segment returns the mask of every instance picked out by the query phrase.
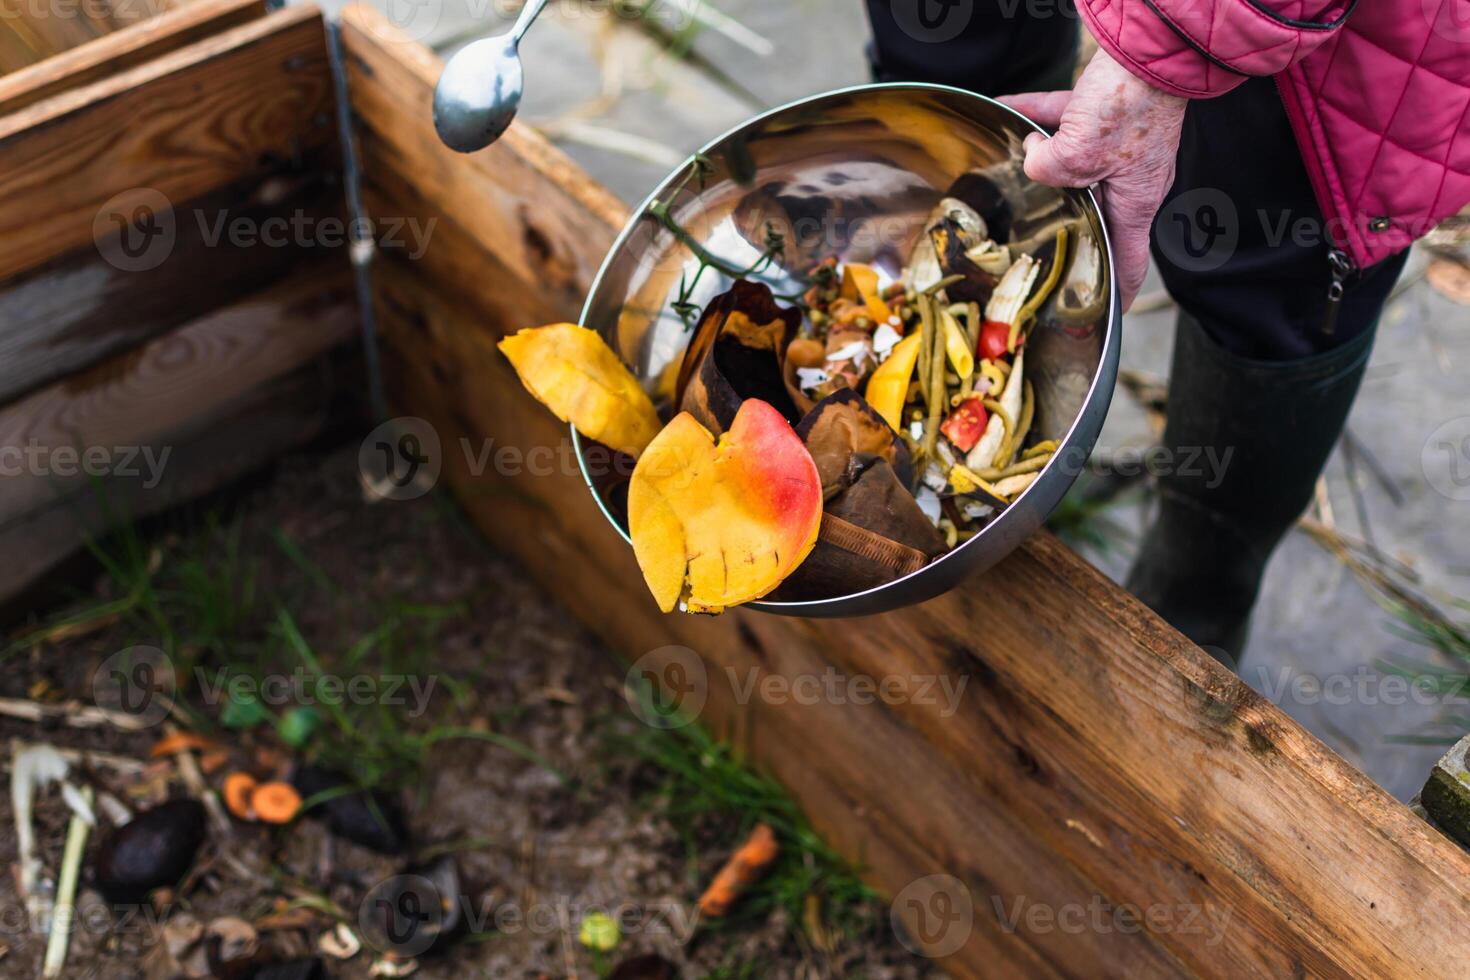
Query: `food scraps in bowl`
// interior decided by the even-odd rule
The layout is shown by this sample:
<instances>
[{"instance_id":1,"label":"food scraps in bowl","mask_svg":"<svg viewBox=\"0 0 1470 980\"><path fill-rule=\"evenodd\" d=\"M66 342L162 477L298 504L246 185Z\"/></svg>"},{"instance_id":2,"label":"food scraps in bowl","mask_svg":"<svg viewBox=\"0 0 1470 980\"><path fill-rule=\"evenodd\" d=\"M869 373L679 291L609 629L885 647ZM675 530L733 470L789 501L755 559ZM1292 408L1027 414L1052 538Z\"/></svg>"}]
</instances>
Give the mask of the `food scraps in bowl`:
<instances>
[{"instance_id":1,"label":"food scraps in bowl","mask_svg":"<svg viewBox=\"0 0 1470 980\"><path fill-rule=\"evenodd\" d=\"M786 306L764 284L741 278L703 309L679 369L674 401L679 411L665 426L637 379L596 332L568 323L524 330L500 343L528 390L580 433L636 459L628 487L629 533L647 585L662 610L709 614L769 596L782 602L825 599L871 589L916 571L977 533L1029 487L1059 448L1055 439L1028 444L1036 403L1026 364L1026 343L1040 308L1057 288L1069 256L1067 228L1029 251L991 238L984 217L958 197L945 197L931 213L899 276L888 282L875 266L829 257L808 271L806 292Z\"/></svg>"}]
</instances>

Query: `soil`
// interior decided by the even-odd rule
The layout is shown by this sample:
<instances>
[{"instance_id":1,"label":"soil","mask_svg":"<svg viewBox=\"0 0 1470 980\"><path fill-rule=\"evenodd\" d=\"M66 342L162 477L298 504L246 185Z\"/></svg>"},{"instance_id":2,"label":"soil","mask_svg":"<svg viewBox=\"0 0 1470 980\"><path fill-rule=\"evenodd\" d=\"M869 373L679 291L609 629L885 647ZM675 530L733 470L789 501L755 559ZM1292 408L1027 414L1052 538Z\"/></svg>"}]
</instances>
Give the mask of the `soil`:
<instances>
[{"instance_id":1,"label":"soil","mask_svg":"<svg viewBox=\"0 0 1470 980\"><path fill-rule=\"evenodd\" d=\"M624 699L620 663L510 563L490 551L445 496L384 503L362 492L353 446L287 458L250 486L211 506L219 527L199 513L148 531L141 540L158 604L188 613L189 627L172 638L144 613L98 614L127 594L107 575L67 609L41 611L23 632L70 610L82 622L13 652L0 673L0 695L57 705L92 704L97 667L117 651L139 644L176 645L174 664L185 664L178 686L230 759L205 779L214 786L234 767L278 776L296 756L328 753L321 737L294 753L268 726L219 727L221 706L199 701L222 667L247 663L293 677L295 662L279 629L283 609L328 671L382 678L385 664L408 679L394 693L377 686L374 698L407 702L367 713L360 724L399 726L373 736L383 746L450 730L466 735L432 743L393 792L405 807L417 852L446 851L460 875L469 934L416 958L418 978L594 976L634 953L656 952L677 963L682 976L918 978L943 975L904 948L876 899L860 905L842 934L813 933L780 905L737 929L697 922L696 897L743 833L740 814L714 815L677 827L650 788L659 782L651 763L619 756L614 739L640 726ZM152 906L118 913L94 890L92 863L108 831L107 817L89 842L66 976L118 979L169 976L166 936L224 916L240 916L261 930L262 957L310 956L337 914L371 943L352 959L327 961L331 977L365 978L381 956L358 923L413 858L382 856L329 833L321 821L306 818L280 829L237 821L213 832L178 892L155 893ZM189 791L176 759L149 760L162 725L137 732L0 718L6 768L14 738L123 757L131 765L84 764L73 772L133 810ZM13 874L0 877L0 976L38 976L46 939L28 927ZM54 787L42 791L34 815L44 880L55 881L70 813ZM594 911L610 911L624 923L617 950L598 957L577 940L582 921ZM392 660L360 655L363 640L390 621L401 624ZM0 796L0 865L15 867L17 846L10 796ZM550 764L545 766L485 737L512 739ZM197 582L200 569L210 570L215 589ZM202 946L179 958L198 967ZM221 585L239 601L211 600Z\"/></svg>"}]
</instances>

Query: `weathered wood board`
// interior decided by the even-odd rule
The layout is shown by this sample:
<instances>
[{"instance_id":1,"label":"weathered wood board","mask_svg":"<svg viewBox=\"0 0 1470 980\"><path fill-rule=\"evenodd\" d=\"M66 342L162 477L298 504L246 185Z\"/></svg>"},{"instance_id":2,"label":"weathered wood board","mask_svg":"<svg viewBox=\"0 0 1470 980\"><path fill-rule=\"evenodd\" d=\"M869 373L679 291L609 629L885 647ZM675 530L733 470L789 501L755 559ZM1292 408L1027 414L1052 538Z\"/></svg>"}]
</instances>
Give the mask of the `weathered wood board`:
<instances>
[{"instance_id":1,"label":"weathered wood board","mask_svg":"<svg viewBox=\"0 0 1470 980\"><path fill-rule=\"evenodd\" d=\"M0 552L11 557L0 569L0 601L24 594L91 540L120 522L140 520L223 488L292 449L309 442L349 416L363 391L362 368L354 357L359 315L350 280L312 273L212 313L139 349L134 355L84 371L0 411Z\"/></svg>"},{"instance_id":2,"label":"weathered wood board","mask_svg":"<svg viewBox=\"0 0 1470 980\"><path fill-rule=\"evenodd\" d=\"M119 193L136 188L149 189L177 205L335 140L334 101L321 15L314 7L291 7L172 52L94 84L71 89L0 118L0 238L7 246L0 254L0 281L92 242L105 205Z\"/></svg>"},{"instance_id":3,"label":"weathered wood board","mask_svg":"<svg viewBox=\"0 0 1470 980\"><path fill-rule=\"evenodd\" d=\"M478 525L612 646L655 673L675 662L685 667L687 704L788 786L826 837L864 866L917 938L962 976L1460 976L1470 951L1470 859L1050 536L1039 534L998 568L937 601L885 616L830 623L734 613L713 620L659 615L648 599L630 551L602 519L573 466L479 465L486 443L567 460L566 430L527 396L493 344L508 331L576 314L579 291L622 220L620 211L530 133L516 130L487 152L466 158L439 150L428 119L436 62L367 10L344 16L353 108L361 128L368 207L441 219L432 246L418 262L382 253L375 264L375 290L389 394L399 411L429 420L441 436L444 474ZM957 699L795 699L771 694L784 683L833 675L847 682L962 685ZM935 918L967 903L971 915Z\"/></svg>"},{"instance_id":4,"label":"weathered wood board","mask_svg":"<svg viewBox=\"0 0 1470 980\"><path fill-rule=\"evenodd\" d=\"M263 16L267 10L265 0L195 0L189 3L55 54L27 67L0 76L0 116L9 113L66 90L92 83L228 28Z\"/></svg>"},{"instance_id":5,"label":"weathered wood board","mask_svg":"<svg viewBox=\"0 0 1470 980\"><path fill-rule=\"evenodd\" d=\"M39 3L32 0L8 0L0 9L0 74L16 71L122 30L173 9L188 0L93 0L85 3Z\"/></svg>"},{"instance_id":6,"label":"weathered wood board","mask_svg":"<svg viewBox=\"0 0 1470 980\"><path fill-rule=\"evenodd\" d=\"M261 5L233 0L208 1L76 49L69 68L39 64L30 84L0 90L25 105L0 117L0 336L0 547L10 558L0 576L0 600L15 598L112 521L136 519L216 489L320 431L355 399L327 399L326 393L364 388L360 375L331 388L320 385L320 372L358 333L357 306L351 286L335 97L321 13L307 6L265 14Z\"/></svg>"}]
</instances>

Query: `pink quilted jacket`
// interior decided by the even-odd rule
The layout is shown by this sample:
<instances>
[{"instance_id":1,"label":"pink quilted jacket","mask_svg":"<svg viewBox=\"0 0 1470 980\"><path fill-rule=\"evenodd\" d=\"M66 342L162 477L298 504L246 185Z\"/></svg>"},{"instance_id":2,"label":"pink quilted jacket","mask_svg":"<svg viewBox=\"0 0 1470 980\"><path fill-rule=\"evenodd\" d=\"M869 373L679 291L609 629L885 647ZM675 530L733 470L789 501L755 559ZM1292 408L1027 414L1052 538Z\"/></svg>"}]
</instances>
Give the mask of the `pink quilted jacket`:
<instances>
[{"instance_id":1,"label":"pink quilted jacket","mask_svg":"<svg viewBox=\"0 0 1470 980\"><path fill-rule=\"evenodd\" d=\"M1470 200L1470 0L1364 0L1354 8L1356 0L1078 0L1078 8L1100 45L1131 71L1158 87L1183 97L1202 98L1224 94L1249 76L1274 75L1334 242L1361 268L1394 254Z\"/></svg>"}]
</instances>

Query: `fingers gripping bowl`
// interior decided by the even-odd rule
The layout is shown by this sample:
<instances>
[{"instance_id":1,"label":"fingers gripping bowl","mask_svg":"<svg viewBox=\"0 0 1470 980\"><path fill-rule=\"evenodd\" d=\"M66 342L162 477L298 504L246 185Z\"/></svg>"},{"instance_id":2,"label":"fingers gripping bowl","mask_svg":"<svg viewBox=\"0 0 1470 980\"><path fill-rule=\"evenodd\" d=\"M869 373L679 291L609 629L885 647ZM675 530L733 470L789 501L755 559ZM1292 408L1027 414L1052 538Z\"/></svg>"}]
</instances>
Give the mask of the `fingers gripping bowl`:
<instances>
[{"instance_id":1,"label":"fingers gripping bowl","mask_svg":"<svg viewBox=\"0 0 1470 980\"><path fill-rule=\"evenodd\" d=\"M1026 363L1028 424L1005 457L1034 463L1012 492L977 510L941 479L950 540L920 566L874 584L871 577L830 575L799 590L779 588L747 604L768 612L811 617L873 614L929 599L1000 560L1040 526L1078 475L1101 430L1117 373L1121 316L1105 227L1090 191L1058 191L1027 180L1021 172L1021 141L1037 128L1018 113L981 96L937 85L866 85L814 97L764 114L710 144L667 178L636 212L611 249L589 293L581 319L625 363L664 421L690 405L690 387L700 390L693 418L717 417L726 432L715 449L698 448L711 467L724 465L732 452L748 462L770 456L762 444L726 445L732 430L762 431L752 420L733 422L703 386L697 345L710 343L710 320L744 309L753 335L783 318L809 343L824 341L831 360L834 310L851 319L837 293L883 309L886 295L917 334L919 318L941 317L974 350L990 291L1005 291L1005 266L1035 260L1024 332L1019 320L994 375L1002 386L1021 345ZM629 471L574 427L572 437L585 479L607 519L629 541ZM935 454L935 439L918 420L929 395L915 399L916 381L884 415L921 464ZM833 388L824 370L795 377L788 363L783 394L779 380L769 383L771 403L785 403L791 424ZM958 390L956 361L939 352L930 361L944 413L971 395L969 376ZM956 539L953 502L986 514ZM866 355L875 363L897 348L868 340ZM966 296L965 270L985 285L982 296ZM831 524L833 488L822 474L827 506L823 538ZM962 245L935 235L942 217ZM1037 272L1050 281L1043 302L1033 283ZM915 473L908 489L924 495L923 476ZM944 468L953 464L954 446L943 443ZM1008 415L1000 432L1009 436L1015 421ZM932 276L915 271L939 259ZM810 439L810 416L796 429ZM892 317L899 336L906 332L901 316ZM741 390L751 402L764 392Z\"/></svg>"}]
</instances>

